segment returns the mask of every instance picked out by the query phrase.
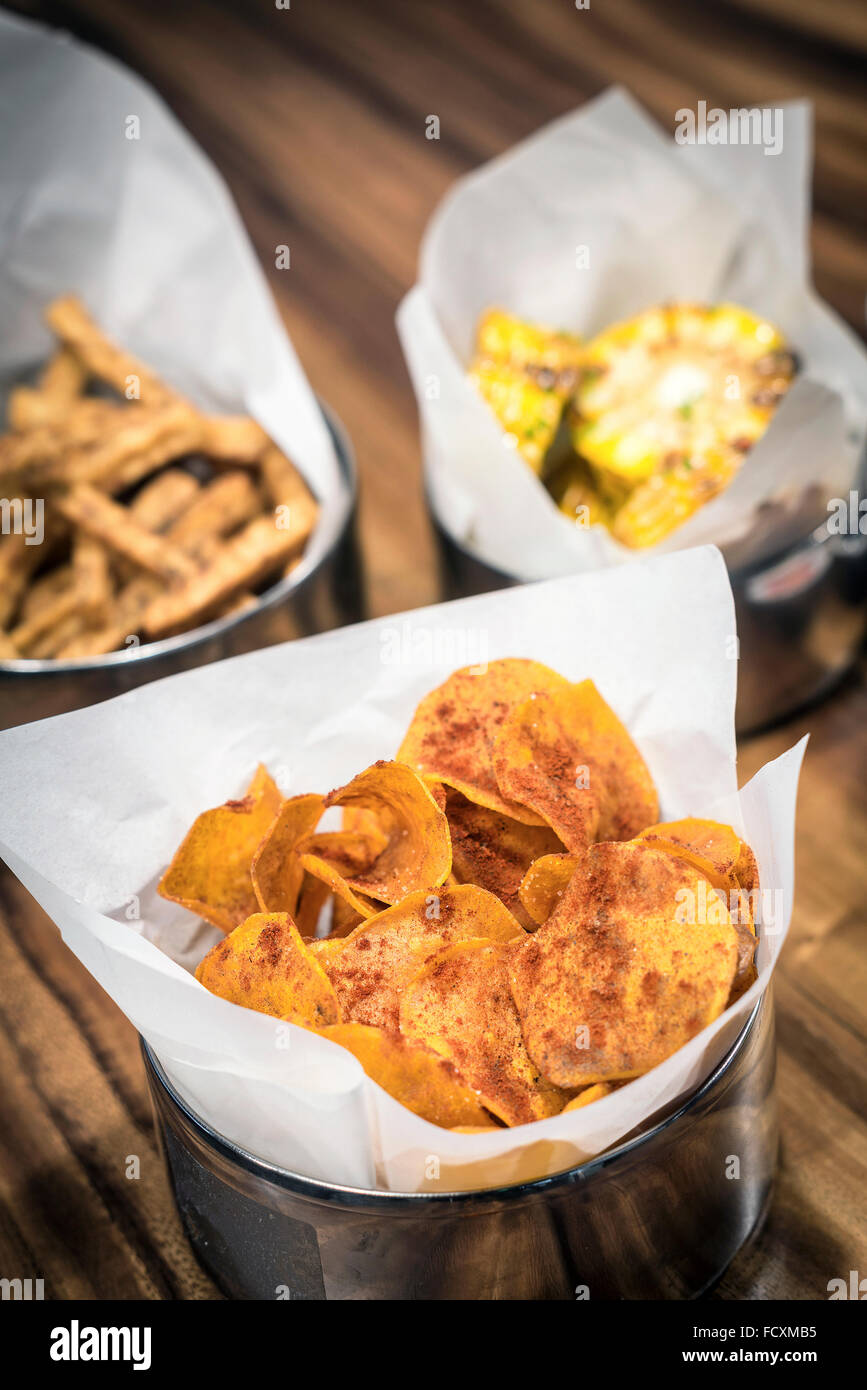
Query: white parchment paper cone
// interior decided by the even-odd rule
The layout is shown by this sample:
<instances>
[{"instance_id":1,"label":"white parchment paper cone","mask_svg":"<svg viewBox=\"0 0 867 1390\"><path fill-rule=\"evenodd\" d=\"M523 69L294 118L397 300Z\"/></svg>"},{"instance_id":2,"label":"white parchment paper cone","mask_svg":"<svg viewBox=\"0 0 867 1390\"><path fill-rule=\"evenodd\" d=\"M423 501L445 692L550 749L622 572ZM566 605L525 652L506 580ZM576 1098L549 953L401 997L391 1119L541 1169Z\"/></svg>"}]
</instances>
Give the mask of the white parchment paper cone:
<instances>
[{"instance_id":1,"label":"white parchment paper cone","mask_svg":"<svg viewBox=\"0 0 867 1390\"><path fill-rule=\"evenodd\" d=\"M219 174L151 88L122 66L56 31L3 15L0 19L0 275L0 383L5 387L45 358L52 340L41 319L44 306L60 293L77 292L104 328L203 409L250 412L297 464L321 500L327 503L342 487L332 442L231 198ZM138 139L127 138L130 118L138 119Z\"/></svg>"},{"instance_id":2,"label":"white parchment paper cone","mask_svg":"<svg viewBox=\"0 0 867 1390\"><path fill-rule=\"evenodd\" d=\"M735 609L720 553L707 547L428 608L272 648L159 681L97 706L0 733L0 854L59 926L65 940L155 1049L171 1078L199 1114L230 1139L265 1158L325 1180L406 1189L482 1186L528 1172L555 1171L613 1142L703 1077L736 1034L768 978L788 926L793 885L792 838L800 746L768 766L738 796L734 736L736 662L730 658ZM761 941L759 984L712 1027L657 1070L585 1111L490 1136L454 1136L411 1115L373 1084L349 1053L305 1031L227 1003L207 993L189 973L216 936L182 909L159 898L154 887L188 826L200 811L242 791L259 759L269 765L286 795L338 786L379 757L393 757L418 699L456 668L505 656L537 658L575 680L590 676L627 725L652 768L666 818L719 813L742 827L757 852L763 886L781 890L774 930Z\"/></svg>"},{"instance_id":3,"label":"white parchment paper cone","mask_svg":"<svg viewBox=\"0 0 867 1390\"><path fill-rule=\"evenodd\" d=\"M818 483L830 495L844 495L853 475L867 416L867 351L813 291L809 282L811 115L804 102L783 106L783 150L770 156L758 145L677 145L625 93L614 88L574 113L561 118L456 184L432 217L421 248L419 282L399 306L397 324L419 405L428 494L445 531L487 563L527 580L574 572L635 557L603 528L576 528L558 509L518 453L509 449L493 413L466 378L478 316L492 305L587 336L652 304L674 299L741 302L779 324L803 360L803 372L733 484L657 547L660 552L733 540L747 528L757 502L796 497L805 483ZM581 246L589 252L589 267L577 266Z\"/></svg>"}]
</instances>

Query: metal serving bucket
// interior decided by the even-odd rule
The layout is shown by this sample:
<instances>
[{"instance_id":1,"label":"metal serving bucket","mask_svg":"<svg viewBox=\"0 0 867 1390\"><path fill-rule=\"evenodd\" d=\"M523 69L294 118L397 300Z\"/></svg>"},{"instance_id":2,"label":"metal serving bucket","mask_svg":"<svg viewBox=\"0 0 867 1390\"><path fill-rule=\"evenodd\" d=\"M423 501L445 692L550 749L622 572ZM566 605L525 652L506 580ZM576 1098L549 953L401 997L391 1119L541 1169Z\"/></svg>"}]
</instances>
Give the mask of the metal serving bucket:
<instances>
[{"instance_id":1,"label":"metal serving bucket","mask_svg":"<svg viewBox=\"0 0 867 1390\"><path fill-rule=\"evenodd\" d=\"M533 1182L481 1191L406 1194L333 1186L269 1165L217 1134L189 1109L170 1084L151 1050L142 1043L156 1126L183 1226L201 1263L228 1297L242 1299L360 1300L685 1299L699 1296L718 1279L743 1243L760 1227L770 1200L778 1143L774 1088L775 1058L772 1002L767 992L727 1055L698 1090L646 1132L571 1170Z\"/></svg>"},{"instance_id":2,"label":"metal serving bucket","mask_svg":"<svg viewBox=\"0 0 867 1390\"><path fill-rule=\"evenodd\" d=\"M827 520L800 530L792 525L775 533L770 543L749 557L734 550L725 554L735 602L740 656L736 718L738 735L753 733L785 717L831 690L853 665L867 630L867 536L834 535ZM481 561L447 533L431 508L439 542L443 582L451 598L488 591L519 583L518 579Z\"/></svg>"},{"instance_id":3,"label":"metal serving bucket","mask_svg":"<svg viewBox=\"0 0 867 1390\"><path fill-rule=\"evenodd\" d=\"M71 710L123 693L153 680L214 661L361 620L364 615L361 573L355 530L357 503L357 474L350 442L336 417L324 404L320 405L332 436L347 491L322 518L324 552L316 564L303 559L292 574L270 588L248 609L213 621L182 635L92 659L70 661L38 660L0 661L0 730Z\"/></svg>"}]
</instances>

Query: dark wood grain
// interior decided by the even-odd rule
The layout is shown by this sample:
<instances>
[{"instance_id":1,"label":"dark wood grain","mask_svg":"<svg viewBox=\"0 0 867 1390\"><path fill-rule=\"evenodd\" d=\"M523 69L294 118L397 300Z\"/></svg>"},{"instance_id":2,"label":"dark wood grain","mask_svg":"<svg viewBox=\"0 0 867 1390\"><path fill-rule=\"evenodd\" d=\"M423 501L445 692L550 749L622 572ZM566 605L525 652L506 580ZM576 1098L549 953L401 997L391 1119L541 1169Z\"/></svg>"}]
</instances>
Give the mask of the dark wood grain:
<instances>
[{"instance_id":1,"label":"dark wood grain","mask_svg":"<svg viewBox=\"0 0 867 1390\"><path fill-rule=\"evenodd\" d=\"M591 11L577 11L570 0L385 3L381 0L294 0L288 12L263 1L132 5L116 0L28 0L12 8L67 28L131 65L153 83L221 170L236 200L313 385L339 411L357 447L362 481L361 530L372 614L434 602L439 593L433 541L422 498L415 407L394 329L394 310L415 277L418 243L433 208L455 178L616 81L628 86L669 131L677 109L702 99L725 107L806 96L816 107L815 209L812 240L817 290L861 333L867 268L867 9L851 0L747 0L709 5L676 0L591 0ZM51 923L9 875L0 878L0 1272L44 1278L50 1297L212 1298L218 1295L195 1262L181 1233L156 1152L134 1030L64 947ZM829 1279L867 1266L865 1091L865 906L867 690L862 669L820 708L743 747L742 778L810 730L798 825L798 892L794 925L777 980L783 1155L776 1201L761 1237L734 1262L713 1297L822 1299ZM274 247L287 242L293 251L291 272L274 270ZM440 116L441 140L424 139L425 116ZM139 1156L141 1177L126 1178L129 1155Z\"/></svg>"}]
</instances>

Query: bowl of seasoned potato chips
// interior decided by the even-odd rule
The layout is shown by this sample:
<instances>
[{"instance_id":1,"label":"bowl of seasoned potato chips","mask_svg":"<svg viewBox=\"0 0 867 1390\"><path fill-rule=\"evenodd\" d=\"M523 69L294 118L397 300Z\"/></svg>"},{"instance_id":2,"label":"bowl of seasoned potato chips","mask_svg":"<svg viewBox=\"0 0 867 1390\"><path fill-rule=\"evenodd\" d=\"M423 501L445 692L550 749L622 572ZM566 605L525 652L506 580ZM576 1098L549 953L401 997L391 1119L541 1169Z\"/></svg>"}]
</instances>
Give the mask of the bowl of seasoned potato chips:
<instances>
[{"instance_id":1,"label":"bowl of seasoned potato chips","mask_svg":"<svg viewBox=\"0 0 867 1390\"><path fill-rule=\"evenodd\" d=\"M223 1290L236 1297L689 1297L710 1284L763 1217L776 1156L771 981L792 914L794 804L803 745L788 751L739 788L732 717L736 682L731 594L720 554L708 548L481 596L338 630L214 663L53 720L0 733L5 793L0 809L0 854L56 921L66 941L139 1031L172 1185L189 1238Z\"/></svg>"},{"instance_id":2,"label":"bowl of seasoned potato chips","mask_svg":"<svg viewBox=\"0 0 867 1390\"><path fill-rule=\"evenodd\" d=\"M715 1020L752 985L762 899L755 855L732 826L696 818L661 823L657 790L637 746L591 680L573 683L537 661L508 658L456 671L419 703L394 761L381 760L326 795L310 792L284 798L265 766L258 766L244 796L198 815L159 883L158 892L224 933L195 969L200 984L222 999L308 1030L357 1059L367 1076L412 1114L451 1133L483 1135L596 1105L663 1062ZM688 1104L600 1161L534 1183L538 1154L531 1138L505 1186L493 1162L484 1194L452 1193L438 1163L432 1211L412 1196L330 1188L267 1166L224 1142L185 1106L148 1050L144 1055L175 1191L193 1243L228 1293L271 1298L283 1284L293 1297L564 1297L585 1286L596 1296L685 1296L711 1281L759 1219L770 1189L774 1142L773 1110L764 1105L771 1078L770 1004L761 1003L717 1072ZM647 1234L663 1183L671 1193L682 1180L691 1220L661 1240L667 1259ZM751 1153L749 1180L726 1187L723 1153L742 1153L746 1142ZM284 1249L306 1223L319 1234L300 1263ZM624 1208L618 1164L654 1175L629 1179L629 1217ZM509 1243L509 1260L484 1263L496 1239ZM218 1227L232 1250L227 1264L212 1249ZM710 1224L714 1233L698 1256L693 1238ZM258 1239L262 1205L269 1211L268 1240ZM322 829L323 817L336 811L339 828Z\"/></svg>"}]
</instances>

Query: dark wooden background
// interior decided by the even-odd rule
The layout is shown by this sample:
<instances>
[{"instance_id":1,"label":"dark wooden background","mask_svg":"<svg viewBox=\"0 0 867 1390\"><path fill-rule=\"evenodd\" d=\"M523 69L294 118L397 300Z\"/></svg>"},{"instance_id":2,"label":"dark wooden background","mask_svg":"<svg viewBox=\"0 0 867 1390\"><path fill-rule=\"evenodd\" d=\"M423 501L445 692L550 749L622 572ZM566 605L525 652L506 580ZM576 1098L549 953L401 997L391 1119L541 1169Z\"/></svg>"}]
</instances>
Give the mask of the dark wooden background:
<instances>
[{"instance_id":1,"label":"dark wooden background","mask_svg":"<svg viewBox=\"0 0 867 1390\"><path fill-rule=\"evenodd\" d=\"M294 0L282 11L271 0L130 4L124 0L25 0L10 7L64 28L110 52L151 81L219 167L233 192L313 385L340 413L357 448L362 481L361 528L371 614L417 606L439 597L434 549L421 492L415 406L394 329L394 308L414 280L418 242L433 208L455 178L616 81L630 88L669 131L677 109L703 99L726 108L807 96L816 106L814 253L817 290L862 333L867 263L867 6L855 0L716 0L591 0L590 11L577 11L571 0L404 0ZM43 1277L49 1298L217 1298L181 1236L154 1144L134 1031L61 943L54 927L5 872L0 887L0 1276ZM867 1268L865 1089L865 735L867 700L862 666L826 704L741 748L742 780L806 731L813 733L800 792L797 914L777 982L783 1158L775 1205L762 1236L736 1259L713 1297L824 1299L829 1279ZM275 246L291 245L292 271L273 270ZM441 140L424 139L427 115L440 116ZM124 1176L131 1153L141 1157L141 1178Z\"/></svg>"}]
</instances>

